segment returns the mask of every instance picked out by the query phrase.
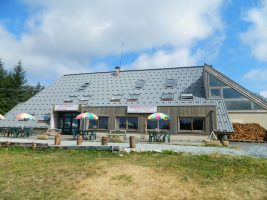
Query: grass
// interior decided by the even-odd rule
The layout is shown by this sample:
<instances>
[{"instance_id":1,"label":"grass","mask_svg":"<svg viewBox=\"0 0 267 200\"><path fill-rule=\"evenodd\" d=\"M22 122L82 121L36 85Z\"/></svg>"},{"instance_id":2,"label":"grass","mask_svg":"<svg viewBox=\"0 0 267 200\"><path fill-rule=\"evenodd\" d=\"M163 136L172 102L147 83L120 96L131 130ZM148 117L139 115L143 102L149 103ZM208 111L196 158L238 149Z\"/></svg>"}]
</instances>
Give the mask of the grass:
<instances>
[{"instance_id":1,"label":"grass","mask_svg":"<svg viewBox=\"0 0 267 200\"><path fill-rule=\"evenodd\" d=\"M0 148L0 199L111 199L267 199L267 160L248 157L233 157L216 154L210 156L206 155L200 155L180 154L169 151L165 151L161 153L144 153L140 154L134 153L120 155L107 152L100 152L69 150L36 150L17 148Z\"/></svg>"}]
</instances>

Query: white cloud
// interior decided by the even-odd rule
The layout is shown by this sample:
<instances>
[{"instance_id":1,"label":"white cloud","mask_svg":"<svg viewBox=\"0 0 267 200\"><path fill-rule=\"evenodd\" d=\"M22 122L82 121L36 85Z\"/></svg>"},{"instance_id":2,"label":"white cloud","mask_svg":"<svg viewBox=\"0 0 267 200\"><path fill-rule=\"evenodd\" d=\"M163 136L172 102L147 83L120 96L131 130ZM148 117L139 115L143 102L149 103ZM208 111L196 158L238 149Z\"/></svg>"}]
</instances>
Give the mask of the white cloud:
<instances>
[{"instance_id":1,"label":"white cloud","mask_svg":"<svg viewBox=\"0 0 267 200\"><path fill-rule=\"evenodd\" d=\"M7 65L14 65L18 59L22 59L23 64L31 76L42 81L50 79L55 79L60 75L71 72L83 72L105 70L108 68L106 63L102 63L92 64L95 59L120 54L120 46L123 41L125 44L125 52L130 53L135 52L139 56L130 66L141 68L146 67L159 67L196 64L199 59L200 55L204 51L198 50L192 51L198 41L202 41L206 39L212 40L215 33L223 31L223 27L220 17L220 9L224 0L204 0L200 1L190 0L179 1L175 0L162 1L158 0L100 0L96 1L90 0L45 0L24 0L31 12L26 21L27 32L22 33L20 37L16 37L6 30L4 26L0 24L0 56ZM149 49L157 49L154 53L150 54L145 51ZM172 50L165 50L166 45Z\"/></svg>"},{"instance_id":2,"label":"white cloud","mask_svg":"<svg viewBox=\"0 0 267 200\"><path fill-rule=\"evenodd\" d=\"M249 80L253 80L258 82L261 81L267 81L267 68L263 69L261 68L257 69L253 69L247 72L244 76L245 79Z\"/></svg>"},{"instance_id":3,"label":"white cloud","mask_svg":"<svg viewBox=\"0 0 267 200\"><path fill-rule=\"evenodd\" d=\"M163 68L170 67L189 66L196 65L198 59L198 55L192 55L189 51L188 49L177 49L179 50L171 51L167 51L161 50L157 51L153 54L151 54L145 53L139 56L136 61L131 64L131 68L143 69L148 68L155 68L159 67Z\"/></svg>"},{"instance_id":4,"label":"white cloud","mask_svg":"<svg viewBox=\"0 0 267 200\"><path fill-rule=\"evenodd\" d=\"M260 61L267 61L267 9L267 0L261 0L260 3L260 7L256 7L249 10L245 13L244 18L245 21L250 22L250 26L247 31L241 34L241 37L242 41L250 47L252 55Z\"/></svg>"},{"instance_id":5,"label":"white cloud","mask_svg":"<svg viewBox=\"0 0 267 200\"><path fill-rule=\"evenodd\" d=\"M266 98L267 98L267 91L263 91L259 94L261 95Z\"/></svg>"}]
</instances>

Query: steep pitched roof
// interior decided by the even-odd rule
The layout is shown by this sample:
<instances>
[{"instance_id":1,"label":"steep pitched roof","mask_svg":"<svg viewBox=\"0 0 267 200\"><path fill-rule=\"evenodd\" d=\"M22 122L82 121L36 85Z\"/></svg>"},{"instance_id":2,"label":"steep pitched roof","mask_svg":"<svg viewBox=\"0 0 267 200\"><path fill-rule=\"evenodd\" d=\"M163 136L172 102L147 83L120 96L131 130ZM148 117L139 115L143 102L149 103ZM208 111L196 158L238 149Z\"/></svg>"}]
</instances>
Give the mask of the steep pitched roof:
<instances>
[{"instance_id":1,"label":"steep pitched roof","mask_svg":"<svg viewBox=\"0 0 267 200\"><path fill-rule=\"evenodd\" d=\"M203 82L203 66L196 66L194 67L183 67L142 70L133 70L121 71L119 76L114 76L113 72L88 73L80 74L70 74L64 76L58 81L51 86L46 88L23 104L16 107L7 114L5 120L0 122L0 126L19 126L14 116L19 113L24 112L34 114L36 118L40 118L46 114L51 113L54 104L61 104L65 101L72 101L73 104L84 103L90 106L117 106L140 105L175 106L208 106L212 105L216 106L218 123L219 130L229 132L233 131L223 100L206 100ZM174 97L174 101L162 101L161 97L163 93L173 93ZM36 127L46 127L49 125L42 123L38 123L29 121L24 124ZM190 93L194 96L193 100L184 100L180 98L182 93ZM138 101L128 101L129 94L140 94ZM174 79L175 87L166 87L166 79ZM123 95L120 101L111 101L112 96L119 94ZM145 81L144 87L136 88L136 84L140 79Z\"/></svg>"}]
</instances>

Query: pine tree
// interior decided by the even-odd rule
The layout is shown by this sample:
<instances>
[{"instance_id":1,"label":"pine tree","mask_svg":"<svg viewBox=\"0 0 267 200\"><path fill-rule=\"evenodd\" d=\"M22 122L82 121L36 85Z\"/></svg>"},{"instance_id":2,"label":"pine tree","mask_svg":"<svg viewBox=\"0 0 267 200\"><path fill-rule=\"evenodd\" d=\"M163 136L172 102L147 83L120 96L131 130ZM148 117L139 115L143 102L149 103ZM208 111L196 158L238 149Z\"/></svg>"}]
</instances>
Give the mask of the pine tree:
<instances>
[{"instance_id":1,"label":"pine tree","mask_svg":"<svg viewBox=\"0 0 267 200\"><path fill-rule=\"evenodd\" d=\"M4 67L4 63L3 65L1 58L0 61L0 88L4 87L5 77L6 79L7 73Z\"/></svg>"},{"instance_id":2,"label":"pine tree","mask_svg":"<svg viewBox=\"0 0 267 200\"><path fill-rule=\"evenodd\" d=\"M21 61L19 60L17 65L16 65L11 73L11 77L13 81L14 85L14 88L18 88L19 90L21 88L27 83L26 74L25 70L23 69Z\"/></svg>"}]
</instances>

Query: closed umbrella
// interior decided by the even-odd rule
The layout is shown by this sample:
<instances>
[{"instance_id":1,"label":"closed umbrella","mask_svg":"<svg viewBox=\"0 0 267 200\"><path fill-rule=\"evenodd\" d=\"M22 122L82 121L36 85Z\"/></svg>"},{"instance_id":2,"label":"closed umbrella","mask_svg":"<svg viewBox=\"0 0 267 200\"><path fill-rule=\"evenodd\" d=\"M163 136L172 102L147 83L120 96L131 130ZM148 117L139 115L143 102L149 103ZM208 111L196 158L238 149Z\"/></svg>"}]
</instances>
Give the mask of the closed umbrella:
<instances>
[{"instance_id":1,"label":"closed umbrella","mask_svg":"<svg viewBox=\"0 0 267 200\"><path fill-rule=\"evenodd\" d=\"M149 115L147 119L150 120L156 120L157 122L157 129L159 133L159 121L162 120L169 120L172 118L168 115L163 113L154 113L150 115L150 117Z\"/></svg>"}]
</instances>

